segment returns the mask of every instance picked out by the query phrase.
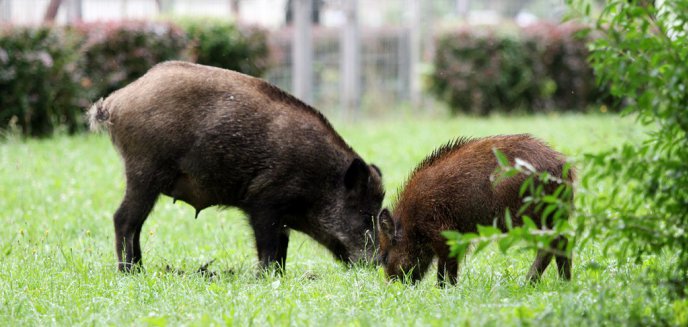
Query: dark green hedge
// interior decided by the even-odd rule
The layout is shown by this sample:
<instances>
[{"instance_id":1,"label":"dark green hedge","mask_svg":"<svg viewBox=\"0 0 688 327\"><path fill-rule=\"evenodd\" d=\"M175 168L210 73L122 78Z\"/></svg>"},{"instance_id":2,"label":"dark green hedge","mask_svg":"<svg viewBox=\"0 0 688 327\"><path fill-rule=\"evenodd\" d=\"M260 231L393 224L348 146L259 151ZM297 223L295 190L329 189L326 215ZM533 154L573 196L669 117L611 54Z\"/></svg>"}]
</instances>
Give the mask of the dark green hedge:
<instances>
[{"instance_id":1,"label":"dark green hedge","mask_svg":"<svg viewBox=\"0 0 688 327\"><path fill-rule=\"evenodd\" d=\"M482 27L478 27L445 33L437 39L437 51L434 64L435 69L431 77L431 91L439 98L449 104L453 113L463 112L482 115L494 112L541 112L569 110L584 111L594 104L609 102L610 98L606 89L597 86L591 67L587 62L587 43L590 37L579 37L584 27L569 24L561 25L541 23L507 34Z\"/></svg>"},{"instance_id":2,"label":"dark green hedge","mask_svg":"<svg viewBox=\"0 0 688 327\"><path fill-rule=\"evenodd\" d=\"M51 134L55 126L63 125L72 133L79 128L80 111L75 110L81 89L79 84L80 74L76 66L77 53L74 46L77 42L70 34L58 29L44 27L30 28L19 27L0 31L0 130L13 126L21 130L24 135L37 136Z\"/></svg>"},{"instance_id":3,"label":"dark green hedge","mask_svg":"<svg viewBox=\"0 0 688 327\"><path fill-rule=\"evenodd\" d=\"M63 27L4 27L0 32L0 131L16 126L25 136L46 136L62 125L70 133L85 129L83 113L92 102L129 83L142 75L155 64L165 60L182 59L239 71L256 76L262 75L267 69L268 56L267 37L265 31L258 29L240 29L230 24L221 22L209 22L181 25L189 29L165 22L118 22L86 24Z\"/></svg>"},{"instance_id":4,"label":"dark green hedge","mask_svg":"<svg viewBox=\"0 0 688 327\"><path fill-rule=\"evenodd\" d=\"M186 33L178 27L170 23L135 21L129 22L83 24L73 27L73 31L81 37L83 41L80 50L81 56L79 65L86 79L83 84L88 94L89 100L93 101L98 97L104 96L142 76L146 71L159 62L176 59L187 60L186 50L190 43Z\"/></svg>"},{"instance_id":5,"label":"dark green hedge","mask_svg":"<svg viewBox=\"0 0 688 327\"><path fill-rule=\"evenodd\" d=\"M192 19L183 19L175 21L187 32L187 34L192 41L190 49L194 61L201 64L225 68L245 73L254 76L261 76L267 71L269 53L267 35L263 30L253 27L240 27L224 20L212 19L208 20Z\"/></svg>"}]
</instances>

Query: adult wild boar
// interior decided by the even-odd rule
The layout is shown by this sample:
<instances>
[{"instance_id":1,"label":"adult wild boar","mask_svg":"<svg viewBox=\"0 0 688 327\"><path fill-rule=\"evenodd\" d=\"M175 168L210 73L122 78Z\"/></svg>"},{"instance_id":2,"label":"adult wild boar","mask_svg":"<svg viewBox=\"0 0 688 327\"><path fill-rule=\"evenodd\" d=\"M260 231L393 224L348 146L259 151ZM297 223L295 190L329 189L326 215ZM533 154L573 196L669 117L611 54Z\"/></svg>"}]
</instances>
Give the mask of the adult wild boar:
<instances>
[{"instance_id":1,"label":"adult wild boar","mask_svg":"<svg viewBox=\"0 0 688 327\"><path fill-rule=\"evenodd\" d=\"M120 271L128 271L141 263L140 235L142 226L160 193L188 203L198 211L213 205L238 207L248 215L254 233L259 260L263 268L275 263L284 270L290 228L305 233L329 249L337 259L348 262L369 258L375 250L371 235L374 225L374 215L379 212L384 194L379 170L373 165L368 165L338 134L320 112L265 81L232 71L189 63L173 61L159 64L151 69L142 77L94 104L88 112L92 127L106 126L113 142L123 159L126 178L126 189L123 201L114 215L115 241Z\"/></svg>"},{"instance_id":2,"label":"adult wild boar","mask_svg":"<svg viewBox=\"0 0 688 327\"><path fill-rule=\"evenodd\" d=\"M449 250L446 240L440 233L445 230L456 230L462 233L477 232L477 225L492 225L495 218L502 231L507 227L503 217L507 208L513 214L518 212L523 203L518 190L527 177L523 174L508 178L494 186L490 179L498 164L492 149L499 149L512 163L516 157L530 163L538 171L542 171L561 178L565 160L564 156L533 137L523 134L472 139L460 138L437 149L417 166L404 186L392 211L383 208L378 217L380 259L389 277L398 278L409 274L412 281L419 281L427 270L434 256L438 256L438 284L444 285L447 274L452 285L457 282L458 266L457 258L449 256ZM547 267L555 252L559 274L567 280L571 278L572 259L560 253L567 243L566 237L560 236L551 243L552 250L539 250L527 277L532 282L536 282ZM546 194L552 194L558 185L555 181L542 184ZM542 221L531 208L523 213L533 218L537 225ZM522 224L521 215L513 215L512 222L515 227ZM573 170L565 177L570 183L573 179Z\"/></svg>"}]
</instances>

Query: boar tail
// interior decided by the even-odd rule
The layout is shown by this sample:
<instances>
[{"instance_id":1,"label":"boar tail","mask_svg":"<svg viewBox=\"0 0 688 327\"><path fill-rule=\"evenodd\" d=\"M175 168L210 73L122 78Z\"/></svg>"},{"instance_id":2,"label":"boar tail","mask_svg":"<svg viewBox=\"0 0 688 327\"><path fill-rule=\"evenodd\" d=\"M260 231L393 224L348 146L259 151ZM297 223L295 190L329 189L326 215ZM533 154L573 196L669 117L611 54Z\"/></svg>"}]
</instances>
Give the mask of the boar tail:
<instances>
[{"instance_id":1,"label":"boar tail","mask_svg":"<svg viewBox=\"0 0 688 327\"><path fill-rule=\"evenodd\" d=\"M101 126L108 121L110 117L110 113L108 109L104 107L103 102L103 98L101 98L93 104L87 113L90 129L94 131L100 130Z\"/></svg>"}]
</instances>

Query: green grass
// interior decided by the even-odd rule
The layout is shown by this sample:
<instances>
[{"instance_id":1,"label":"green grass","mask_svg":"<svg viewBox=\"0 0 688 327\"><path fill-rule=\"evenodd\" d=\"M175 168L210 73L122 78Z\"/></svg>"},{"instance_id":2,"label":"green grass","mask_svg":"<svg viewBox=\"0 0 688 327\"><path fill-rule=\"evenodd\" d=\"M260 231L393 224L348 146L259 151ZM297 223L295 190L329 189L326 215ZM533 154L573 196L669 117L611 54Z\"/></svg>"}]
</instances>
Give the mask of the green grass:
<instances>
[{"instance_id":1,"label":"green grass","mask_svg":"<svg viewBox=\"0 0 688 327\"><path fill-rule=\"evenodd\" d=\"M303 235L294 232L290 244L286 275L256 277L256 258L251 230L239 210L205 210L196 221L193 208L163 196L144 226L142 242L146 272L132 275L116 273L111 217L123 194L124 182L121 162L105 135L58 136L44 141L9 139L0 144L0 319L3 325L265 325L553 325L606 325L658 323L660 317L670 324L687 323L688 302L665 300L661 288L642 284L644 267L667 265L672 255L649 259L642 264L618 265L613 259L605 257L594 243L575 251L573 282L561 282L553 269L547 271L540 285L528 286L523 280L535 253L513 249L506 256L493 249L468 257L461 269L459 286L436 289L434 272L418 285L412 286L386 282L381 269L361 266L348 268L335 262L328 252ZM413 166L433 149L455 137L529 132L549 142L553 147L578 160L583 152L606 149L629 139L640 139L641 133L632 120L609 115L568 115L556 116L469 118L430 118L364 121L356 124L334 123L343 136L364 158L382 167L390 202ZM212 279L191 272L211 259L216 259L209 269L220 274ZM190 273L182 274L167 272L167 265Z\"/></svg>"}]
</instances>

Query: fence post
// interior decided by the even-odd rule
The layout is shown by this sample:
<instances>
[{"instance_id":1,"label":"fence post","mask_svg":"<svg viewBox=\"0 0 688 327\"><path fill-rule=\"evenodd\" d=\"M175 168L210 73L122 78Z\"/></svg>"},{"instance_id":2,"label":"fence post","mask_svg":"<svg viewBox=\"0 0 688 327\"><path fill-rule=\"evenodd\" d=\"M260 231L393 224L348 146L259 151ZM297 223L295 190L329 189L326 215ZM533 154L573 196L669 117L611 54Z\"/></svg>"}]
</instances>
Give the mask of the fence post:
<instances>
[{"instance_id":1,"label":"fence post","mask_svg":"<svg viewBox=\"0 0 688 327\"><path fill-rule=\"evenodd\" d=\"M67 8L67 21L70 23L78 22L82 20L82 0L69 0L66 2Z\"/></svg>"},{"instance_id":2,"label":"fence post","mask_svg":"<svg viewBox=\"0 0 688 327\"><path fill-rule=\"evenodd\" d=\"M408 0L409 4L408 8L410 15L410 40L409 59L410 87L410 96L411 102L414 108L420 108L421 102L421 90L420 69L419 69L421 57L421 31L422 27L421 20L422 17L421 12L421 0Z\"/></svg>"},{"instance_id":3,"label":"fence post","mask_svg":"<svg viewBox=\"0 0 688 327\"><path fill-rule=\"evenodd\" d=\"M312 67L313 59L312 30L311 16L313 3L312 0L295 0L292 2L294 17L294 34L292 46L292 78L293 92L298 98L307 103L312 103L312 85L313 71Z\"/></svg>"},{"instance_id":4,"label":"fence post","mask_svg":"<svg viewBox=\"0 0 688 327\"><path fill-rule=\"evenodd\" d=\"M357 116L360 108L361 88L360 89L361 79L361 64L360 41L360 35L358 21L358 0L345 1L344 7L346 22L343 27L341 36L342 52L342 56L340 56L342 77L342 92L341 94L342 106L345 111L346 115L350 118Z\"/></svg>"},{"instance_id":5,"label":"fence post","mask_svg":"<svg viewBox=\"0 0 688 327\"><path fill-rule=\"evenodd\" d=\"M62 0L51 0L49 3L47 8L45 12L43 21L47 23L51 23L55 21L58 12L61 4L62 4Z\"/></svg>"},{"instance_id":6,"label":"fence post","mask_svg":"<svg viewBox=\"0 0 688 327\"><path fill-rule=\"evenodd\" d=\"M468 20L469 11L470 5L470 0L456 0L456 4L455 6L457 15L462 18L464 22Z\"/></svg>"},{"instance_id":7,"label":"fence post","mask_svg":"<svg viewBox=\"0 0 688 327\"><path fill-rule=\"evenodd\" d=\"M0 22L11 22L12 18L11 7L11 1L9 0L0 0Z\"/></svg>"},{"instance_id":8,"label":"fence post","mask_svg":"<svg viewBox=\"0 0 688 327\"><path fill-rule=\"evenodd\" d=\"M229 0L230 14L233 18L235 22L238 22L240 18L240 0Z\"/></svg>"}]
</instances>

